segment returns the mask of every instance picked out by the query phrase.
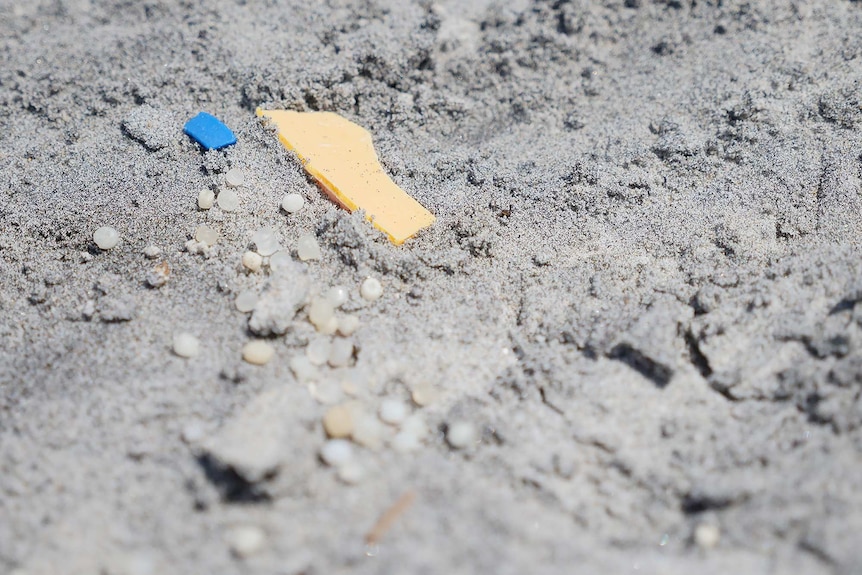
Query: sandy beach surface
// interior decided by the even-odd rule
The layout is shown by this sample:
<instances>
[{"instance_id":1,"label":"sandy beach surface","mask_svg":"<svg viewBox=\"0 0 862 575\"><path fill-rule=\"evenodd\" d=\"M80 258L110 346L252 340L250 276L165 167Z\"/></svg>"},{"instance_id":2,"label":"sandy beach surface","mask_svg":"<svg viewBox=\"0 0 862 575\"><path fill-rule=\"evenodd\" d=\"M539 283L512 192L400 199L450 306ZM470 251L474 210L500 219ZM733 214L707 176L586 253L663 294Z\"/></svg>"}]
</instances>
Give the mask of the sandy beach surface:
<instances>
[{"instance_id":1,"label":"sandy beach surface","mask_svg":"<svg viewBox=\"0 0 862 575\"><path fill-rule=\"evenodd\" d=\"M862 303L862 2L851 0L601 0L357 0L310 2L247 0L0 0L0 574L588 574L862 573ZM369 130L386 173L438 219L401 247L327 199L255 112L256 108L336 112ZM237 136L236 146L205 152L182 131L186 121L202 110L219 117ZM320 332L309 320L315 302L340 285L348 297ZM102 225L116 229L120 243L104 251L93 240ZM296 243L311 234L321 258L301 262ZM383 296L371 302L359 293L366 278L379 280ZM268 252L254 273L240 262L247 251ZM261 248L260 229L271 229L281 254ZM295 214L279 208L286 193L306 200ZM197 205L202 190L219 195L210 210ZM243 360L260 358L259 340L273 352L265 366ZM239 205L231 212L218 205L233 192Z\"/></svg>"}]
</instances>

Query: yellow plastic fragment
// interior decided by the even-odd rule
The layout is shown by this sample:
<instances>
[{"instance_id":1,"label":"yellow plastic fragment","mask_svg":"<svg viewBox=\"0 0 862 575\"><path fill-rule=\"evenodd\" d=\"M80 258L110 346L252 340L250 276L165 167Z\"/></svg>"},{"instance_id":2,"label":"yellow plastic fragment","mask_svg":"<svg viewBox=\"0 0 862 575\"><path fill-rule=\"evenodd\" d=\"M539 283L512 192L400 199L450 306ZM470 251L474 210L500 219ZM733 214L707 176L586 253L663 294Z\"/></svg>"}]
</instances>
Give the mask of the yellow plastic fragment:
<instances>
[{"instance_id":1,"label":"yellow plastic fragment","mask_svg":"<svg viewBox=\"0 0 862 575\"><path fill-rule=\"evenodd\" d=\"M398 245L435 221L434 215L396 185L383 170L375 151L370 132L333 112L303 112L257 109L257 115L270 121L277 128L279 139L283 145L296 153L306 170L333 201L352 212L362 208L374 226L384 232L394 244Z\"/></svg>"}]
</instances>

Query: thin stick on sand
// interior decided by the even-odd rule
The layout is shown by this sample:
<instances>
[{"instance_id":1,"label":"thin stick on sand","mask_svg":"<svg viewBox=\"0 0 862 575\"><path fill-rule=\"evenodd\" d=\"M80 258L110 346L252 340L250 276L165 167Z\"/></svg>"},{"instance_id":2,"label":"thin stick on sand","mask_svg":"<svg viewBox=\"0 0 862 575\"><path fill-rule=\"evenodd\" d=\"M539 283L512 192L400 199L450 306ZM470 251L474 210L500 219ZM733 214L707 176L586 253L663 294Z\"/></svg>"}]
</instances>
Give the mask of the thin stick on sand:
<instances>
[{"instance_id":1,"label":"thin stick on sand","mask_svg":"<svg viewBox=\"0 0 862 575\"><path fill-rule=\"evenodd\" d=\"M371 545L378 543L381 538L388 532L397 520L414 502L417 494L412 490L408 490L389 508L380 516L375 524L367 533L365 537L366 544Z\"/></svg>"}]
</instances>

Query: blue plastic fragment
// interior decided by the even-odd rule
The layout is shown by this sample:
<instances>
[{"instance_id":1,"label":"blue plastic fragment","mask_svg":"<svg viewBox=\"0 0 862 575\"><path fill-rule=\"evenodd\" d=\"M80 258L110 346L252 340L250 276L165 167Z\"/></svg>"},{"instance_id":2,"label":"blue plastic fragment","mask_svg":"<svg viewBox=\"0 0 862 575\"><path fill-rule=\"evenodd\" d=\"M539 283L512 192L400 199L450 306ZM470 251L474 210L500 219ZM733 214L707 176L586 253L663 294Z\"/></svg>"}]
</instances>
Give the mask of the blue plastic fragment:
<instances>
[{"instance_id":1,"label":"blue plastic fragment","mask_svg":"<svg viewBox=\"0 0 862 575\"><path fill-rule=\"evenodd\" d=\"M235 144L237 140L233 133L228 127L215 117L205 112L200 112L186 123L184 127L184 132L207 150L213 149L217 150Z\"/></svg>"}]
</instances>

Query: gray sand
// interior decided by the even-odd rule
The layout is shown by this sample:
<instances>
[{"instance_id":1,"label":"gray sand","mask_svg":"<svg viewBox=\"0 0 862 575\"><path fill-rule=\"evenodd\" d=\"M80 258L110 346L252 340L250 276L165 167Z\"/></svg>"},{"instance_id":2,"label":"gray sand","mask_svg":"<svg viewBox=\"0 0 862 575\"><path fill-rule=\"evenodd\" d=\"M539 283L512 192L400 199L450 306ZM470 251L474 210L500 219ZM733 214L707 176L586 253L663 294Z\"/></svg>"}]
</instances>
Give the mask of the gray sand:
<instances>
[{"instance_id":1,"label":"gray sand","mask_svg":"<svg viewBox=\"0 0 862 575\"><path fill-rule=\"evenodd\" d=\"M516 0L299 2L1 1L0 16L0 572L17 574L278 573L860 573L862 569L862 296L862 2L850 1ZM420 412L434 432L418 452L357 449L366 478L348 486L318 460L324 410L287 365L315 336L302 311L270 339L277 357L263 368L242 363L240 351L253 334L232 301L242 289L274 289L266 273L246 276L237 265L255 230L274 226L286 246L309 231L317 235L324 257L305 266L312 291L345 284L359 318L356 365L343 372L323 369L328 384L348 378L371 411L385 397L408 398L411 387L431 383L441 396ZM254 114L255 107L336 111L371 130L382 161L394 180L437 215L438 223L401 247L327 201ZM237 133L237 146L207 154L180 132L184 121L203 109L219 117ZM246 171L238 212L198 211L198 191L219 188L230 166ZM417 499L376 546L366 547L363 536L390 505L411 489ZM236 558L225 538L247 524L263 529L267 538L257 554ZM446 426L458 420L476 424L480 441L465 451L446 444ZM185 252L184 245L202 222L221 232L210 256ZM202 354L188 361L171 354L172 335L183 330L199 336ZM91 233L103 224L116 227L123 242L108 253L95 248ZM373 305L360 300L357 286L367 275L381 278L385 296ZM173 269L165 287L147 288L146 275L162 259ZM302 193L308 204L290 217L277 207L288 192ZM694 535L714 527L721 537L713 549ZM141 254L150 243L164 250L156 261Z\"/></svg>"}]
</instances>

